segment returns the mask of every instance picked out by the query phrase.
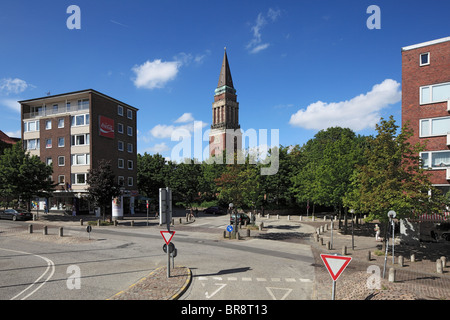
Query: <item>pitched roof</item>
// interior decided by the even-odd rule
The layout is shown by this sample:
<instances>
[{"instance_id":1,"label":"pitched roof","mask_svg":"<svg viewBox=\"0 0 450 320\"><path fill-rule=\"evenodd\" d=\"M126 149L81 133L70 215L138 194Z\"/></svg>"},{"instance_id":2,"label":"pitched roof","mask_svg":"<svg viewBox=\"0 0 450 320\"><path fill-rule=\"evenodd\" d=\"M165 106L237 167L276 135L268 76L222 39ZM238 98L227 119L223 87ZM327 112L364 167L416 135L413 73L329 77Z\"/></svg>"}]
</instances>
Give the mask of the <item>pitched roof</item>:
<instances>
[{"instance_id":1,"label":"pitched roof","mask_svg":"<svg viewBox=\"0 0 450 320\"><path fill-rule=\"evenodd\" d=\"M218 84L218 88L225 86L229 87L234 88L232 79L229 65L226 51L226 47L225 50L221 69Z\"/></svg>"}]
</instances>

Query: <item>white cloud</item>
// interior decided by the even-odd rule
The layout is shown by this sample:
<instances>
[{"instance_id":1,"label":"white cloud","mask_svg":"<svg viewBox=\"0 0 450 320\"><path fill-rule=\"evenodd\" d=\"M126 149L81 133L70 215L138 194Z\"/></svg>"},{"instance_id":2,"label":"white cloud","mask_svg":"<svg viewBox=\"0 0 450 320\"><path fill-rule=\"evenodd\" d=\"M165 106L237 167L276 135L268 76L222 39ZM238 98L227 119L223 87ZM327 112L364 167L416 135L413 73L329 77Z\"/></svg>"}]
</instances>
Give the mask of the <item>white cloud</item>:
<instances>
[{"instance_id":1,"label":"white cloud","mask_svg":"<svg viewBox=\"0 0 450 320\"><path fill-rule=\"evenodd\" d=\"M246 48L250 53L254 54L266 49L270 46L270 43L262 43L262 37L261 32L262 28L268 24L266 17L270 19L271 22L275 22L281 14L281 10L275 10L270 7L266 15L259 13L256 20L254 25L251 28L253 34L253 38L251 40L247 45Z\"/></svg>"},{"instance_id":2,"label":"white cloud","mask_svg":"<svg viewBox=\"0 0 450 320\"><path fill-rule=\"evenodd\" d=\"M167 82L173 80L176 76L179 70L178 70L181 64L177 61L164 62L159 59L155 59L154 61L147 61L141 65L135 65L132 69L136 76L134 83L137 88L144 88L148 89L163 88Z\"/></svg>"},{"instance_id":3,"label":"white cloud","mask_svg":"<svg viewBox=\"0 0 450 320\"><path fill-rule=\"evenodd\" d=\"M176 120L175 119L175 123L184 123L194 121L194 119L192 115L192 113L184 113L183 115Z\"/></svg>"},{"instance_id":4,"label":"white cloud","mask_svg":"<svg viewBox=\"0 0 450 320\"><path fill-rule=\"evenodd\" d=\"M0 102L0 106L4 106L16 112L20 113L21 106L20 105L17 101L16 99L1 99Z\"/></svg>"},{"instance_id":5,"label":"white cloud","mask_svg":"<svg viewBox=\"0 0 450 320\"><path fill-rule=\"evenodd\" d=\"M380 117L380 111L388 106L396 103L401 100L401 93L400 84L394 80L390 79L386 79L382 83L374 85L371 91L365 94L361 94L349 100L329 103L318 101L309 105L306 109L301 109L292 115L289 122L291 125L307 129L315 129L320 130L335 126L345 127L353 130L358 131L368 128L374 128Z\"/></svg>"},{"instance_id":6,"label":"white cloud","mask_svg":"<svg viewBox=\"0 0 450 320\"><path fill-rule=\"evenodd\" d=\"M5 93L7 95L11 93L18 94L26 90L29 85L28 85L26 81L17 78L11 79L13 78L5 78L0 80L0 91Z\"/></svg>"},{"instance_id":7,"label":"white cloud","mask_svg":"<svg viewBox=\"0 0 450 320\"><path fill-rule=\"evenodd\" d=\"M166 144L165 142L161 142L163 143L156 144L153 146L146 149L144 150L153 153L161 153L170 150L170 149Z\"/></svg>"}]
</instances>

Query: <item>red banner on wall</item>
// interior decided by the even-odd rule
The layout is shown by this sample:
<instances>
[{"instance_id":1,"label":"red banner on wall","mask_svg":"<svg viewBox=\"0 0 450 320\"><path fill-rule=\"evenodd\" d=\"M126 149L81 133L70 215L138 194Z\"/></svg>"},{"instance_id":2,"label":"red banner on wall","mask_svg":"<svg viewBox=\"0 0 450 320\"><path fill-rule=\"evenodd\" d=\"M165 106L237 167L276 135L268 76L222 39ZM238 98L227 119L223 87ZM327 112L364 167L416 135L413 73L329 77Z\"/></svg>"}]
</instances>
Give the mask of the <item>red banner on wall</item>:
<instances>
[{"instance_id":1,"label":"red banner on wall","mask_svg":"<svg viewBox=\"0 0 450 320\"><path fill-rule=\"evenodd\" d=\"M99 135L102 136L110 138L114 138L114 120L106 117L104 116L99 116Z\"/></svg>"}]
</instances>

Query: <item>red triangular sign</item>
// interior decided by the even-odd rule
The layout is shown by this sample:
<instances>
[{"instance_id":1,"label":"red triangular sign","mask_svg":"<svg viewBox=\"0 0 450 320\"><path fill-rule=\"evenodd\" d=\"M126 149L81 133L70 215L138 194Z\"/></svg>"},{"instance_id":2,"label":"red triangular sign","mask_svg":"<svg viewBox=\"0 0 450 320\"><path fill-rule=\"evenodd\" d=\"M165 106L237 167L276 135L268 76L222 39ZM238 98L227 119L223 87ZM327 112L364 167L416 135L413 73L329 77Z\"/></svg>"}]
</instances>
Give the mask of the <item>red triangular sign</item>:
<instances>
[{"instance_id":1,"label":"red triangular sign","mask_svg":"<svg viewBox=\"0 0 450 320\"><path fill-rule=\"evenodd\" d=\"M175 231L160 231L161 234L166 244L169 245L173 236L175 233Z\"/></svg>"},{"instance_id":2,"label":"red triangular sign","mask_svg":"<svg viewBox=\"0 0 450 320\"><path fill-rule=\"evenodd\" d=\"M350 262L353 259L350 257L331 255L322 254L320 255L333 280L336 281L341 274Z\"/></svg>"}]
</instances>

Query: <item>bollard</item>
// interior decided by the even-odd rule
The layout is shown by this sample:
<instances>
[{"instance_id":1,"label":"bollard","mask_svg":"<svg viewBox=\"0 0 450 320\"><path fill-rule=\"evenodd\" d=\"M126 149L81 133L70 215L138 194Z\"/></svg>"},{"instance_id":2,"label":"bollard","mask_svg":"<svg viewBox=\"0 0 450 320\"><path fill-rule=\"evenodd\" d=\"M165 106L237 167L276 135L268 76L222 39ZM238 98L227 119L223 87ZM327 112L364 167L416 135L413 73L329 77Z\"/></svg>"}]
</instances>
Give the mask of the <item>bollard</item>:
<instances>
[{"instance_id":1,"label":"bollard","mask_svg":"<svg viewBox=\"0 0 450 320\"><path fill-rule=\"evenodd\" d=\"M319 235L317 233L314 235L316 242L320 241L319 240Z\"/></svg>"},{"instance_id":2,"label":"bollard","mask_svg":"<svg viewBox=\"0 0 450 320\"><path fill-rule=\"evenodd\" d=\"M442 267L445 268L446 266L446 258L447 257L443 256L440 258L442 262Z\"/></svg>"},{"instance_id":3,"label":"bollard","mask_svg":"<svg viewBox=\"0 0 450 320\"><path fill-rule=\"evenodd\" d=\"M29 225L28 227L28 231L30 234L33 233L33 225Z\"/></svg>"},{"instance_id":4,"label":"bollard","mask_svg":"<svg viewBox=\"0 0 450 320\"><path fill-rule=\"evenodd\" d=\"M226 234L227 232L225 229L223 232L223 238L226 238Z\"/></svg>"},{"instance_id":5,"label":"bollard","mask_svg":"<svg viewBox=\"0 0 450 320\"><path fill-rule=\"evenodd\" d=\"M290 219L290 215L288 215L287 218L288 222Z\"/></svg>"},{"instance_id":6,"label":"bollard","mask_svg":"<svg viewBox=\"0 0 450 320\"><path fill-rule=\"evenodd\" d=\"M247 235L245 236L250 237L250 229L247 229Z\"/></svg>"},{"instance_id":7,"label":"bollard","mask_svg":"<svg viewBox=\"0 0 450 320\"><path fill-rule=\"evenodd\" d=\"M80 219L80 225L83 226L83 219Z\"/></svg>"},{"instance_id":8,"label":"bollard","mask_svg":"<svg viewBox=\"0 0 450 320\"><path fill-rule=\"evenodd\" d=\"M114 226L117 226L118 224L118 220L116 220L118 219L114 220Z\"/></svg>"},{"instance_id":9,"label":"bollard","mask_svg":"<svg viewBox=\"0 0 450 320\"><path fill-rule=\"evenodd\" d=\"M391 282L395 282L396 270L394 268L390 268L389 271L389 276L388 281Z\"/></svg>"},{"instance_id":10,"label":"bollard","mask_svg":"<svg viewBox=\"0 0 450 320\"><path fill-rule=\"evenodd\" d=\"M277 219L279 219L279 215L277 213Z\"/></svg>"},{"instance_id":11,"label":"bollard","mask_svg":"<svg viewBox=\"0 0 450 320\"><path fill-rule=\"evenodd\" d=\"M313 214L312 219L312 221L315 221L315 218Z\"/></svg>"},{"instance_id":12,"label":"bollard","mask_svg":"<svg viewBox=\"0 0 450 320\"><path fill-rule=\"evenodd\" d=\"M411 262L415 262L415 254L411 254L410 258Z\"/></svg>"},{"instance_id":13,"label":"bollard","mask_svg":"<svg viewBox=\"0 0 450 320\"><path fill-rule=\"evenodd\" d=\"M267 219L271 218L270 217L270 214L267 214Z\"/></svg>"},{"instance_id":14,"label":"bollard","mask_svg":"<svg viewBox=\"0 0 450 320\"><path fill-rule=\"evenodd\" d=\"M182 224L182 218L179 218L179 223Z\"/></svg>"},{"instance_id":15,"label":"bollard","mask_svg":"<svg viewBox=\"0 0 450 320\"><path fill-rule=\"evenodd\" d=\"M327 217L325 215L323 218L323 221L326 221L327 219Z\"/></svg>"},{"instance_id":16,"label":"bollard","mask_svg":"<svg viewBox=\"0 0 450 320\"><path fill-rule=\"evenodd\" d=\"M260 222L259 227L259 231L262 231L264 224L263 226L263 222Z\"/></svg>"},{"instance_id":17,"label":"bollard","mask_svg":"<svg viewBox=\"0 0 450 320\"><path fill-rule=\"evenodd\" d=\"M320 245L323 245L323 238L320 237L319 240Z\"/></svg>"},{"instance_id":18,"label":"bollard","mask_svg":"<svg viewBox=\"0 0 450 320\"><path fill-rule=\"evenodd\" d=\"M45 226L43 228L43 235L48 235L48 228L49 227Z\"/></svg>"},{"instance_id":19,"label":"bollard","mask_svg":"<svg viewBox=\"0 0 450 320\"><path fill-rule=\"evenodd\" d=\"M328 231L328 224L325 224L324 227L324 231Z\"/></svg>"},{"instance_id":20,"label":"bollard","mask_svg":"<svg viewBox=\"0 0 450 320\"><path fill-rule=\"evenodd\" d=\"M398 258L398 263L400 267L404 267L404 258L401 254Z\"/></svg>"},{"instance_id":21,"label":"bollard","mask_svg":"<svg viewBox=\"0 0 450 320\"><path fill-rule=\"evenodd\" d=\"M100 219L98 219L97 222L97 226L100 226Z\"/></svg>"},{"instance_id":22,"label":"bollard","mask_svg":"<svg viewBox=\"0 0 450 320\"><path fill-rule=\"evenodd\" d=\"M300 215L299 217L299 221L302 221L302 216Z\"/></svg>"},{"instance_id":23,"label":"bollard","mask_svg":"<svg viewBox=\"0 0 450 320\"><path fill-rule=\"evenodd\" d=\"M342 255L347 255L347 247L344 245L342 249Z\"/></svg>"},{"instance_id":24,"label":"bollard","mask_svg":"<svg viewBox=\"0 0 450 320\"><path fill-rule=\"evenodd\" d=\"M329 240L328 242L327 240L326 245L327 250L331 250L331 244Z\"/></svg>"},{"instance_id":25,"label":"bollard","mask_svg":"<svg viewBox=\"0 0 450 320\"><path fill-rule=\"evenodd\" d=\"M63 237L63 227L60 227L59 230L59 236L62 237Z\"/></svg>"},{"instance_id":26,"label":"bollard","mask_svg":"<svg viewBox=\"0 0 450 320\"><path fill-rule=\"evenodd\" d=\"M367 253L367 261L371 261L371 252L370 249Z\"/></svg>"},{"instance_id":27,"label":"bollard","mask_svg":"<svg viewBox=\"0 0 450 320\"><path fill-rule=\"evenodd\" d=\"M130 223L130 226L133 227L134 227L134 221L133 219Z\"/></svg>"},{"instance_id":28,"label":"bollard","mask_svg":"<svg viewBox=\"0 0 450 320\"><path fill-rule=\"evenodd\" d=\"M320 226L320 232L323 233L324 231L324 226L322 226L324 225Z\"/></svg>"},{"instance_id":29,"label":"bollard","mask_svg":"<svg viewBox=\"0 0 450 320\"><path fill-rule=\"evenodd\" d=\"M436 269L437 273L443 274L442 261L441 259L437 259L436 262Z\"/></svg>"}]
</instances>

